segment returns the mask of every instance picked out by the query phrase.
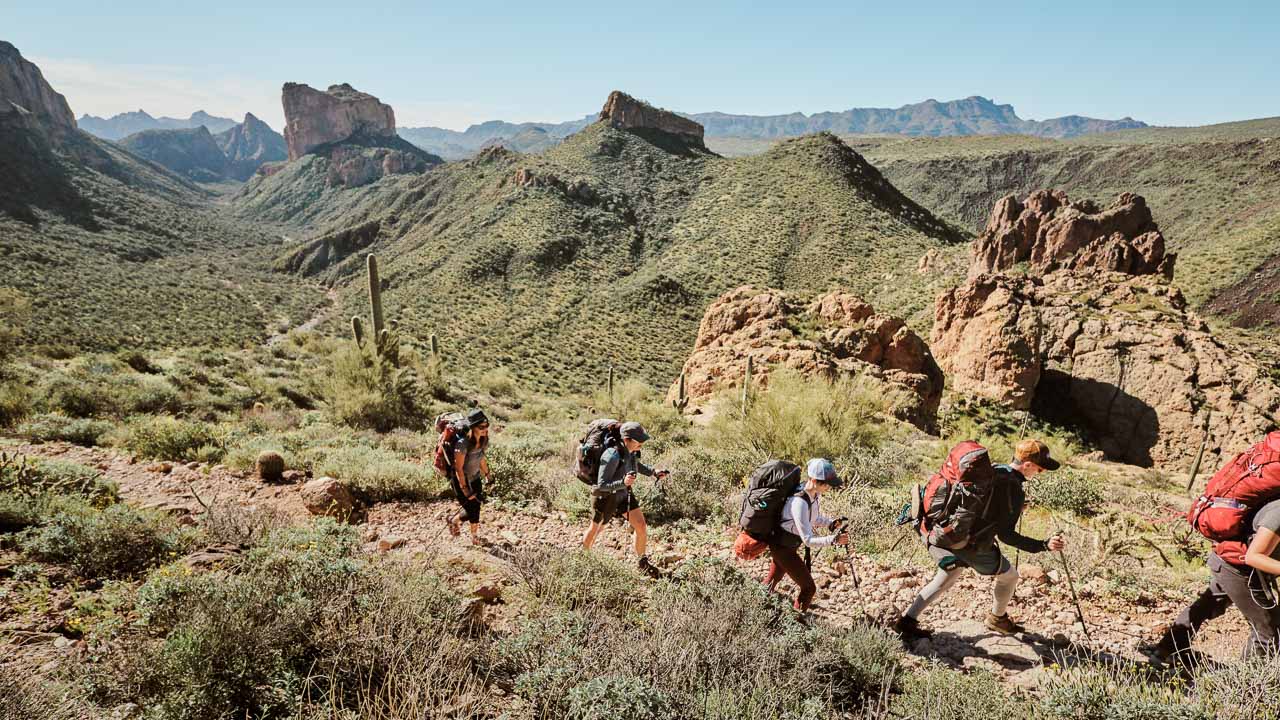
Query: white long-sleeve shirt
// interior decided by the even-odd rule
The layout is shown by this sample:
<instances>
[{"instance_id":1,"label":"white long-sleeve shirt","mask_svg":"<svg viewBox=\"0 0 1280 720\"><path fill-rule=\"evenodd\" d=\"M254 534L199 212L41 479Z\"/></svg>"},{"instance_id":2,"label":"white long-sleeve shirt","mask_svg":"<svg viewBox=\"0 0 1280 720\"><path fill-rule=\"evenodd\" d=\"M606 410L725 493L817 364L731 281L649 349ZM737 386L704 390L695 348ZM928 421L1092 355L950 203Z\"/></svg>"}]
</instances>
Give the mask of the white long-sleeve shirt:
<instances>
[{"instance_id":1,"label":"white long-sleeve shirt","mask_svg":"<svg viewBox=\"0 0 1280 720\"><path fill-rule=\"evenodd\" d=\"M782 529L800 538L804 545L814 548L834 546L836 535L817 535L814 531L815 527L830 527L834 520L821 514L819 506L819 498L815 497L810 500L807 493L802 492L789 498L782 511Z\"/></svg>"}]
</instances>

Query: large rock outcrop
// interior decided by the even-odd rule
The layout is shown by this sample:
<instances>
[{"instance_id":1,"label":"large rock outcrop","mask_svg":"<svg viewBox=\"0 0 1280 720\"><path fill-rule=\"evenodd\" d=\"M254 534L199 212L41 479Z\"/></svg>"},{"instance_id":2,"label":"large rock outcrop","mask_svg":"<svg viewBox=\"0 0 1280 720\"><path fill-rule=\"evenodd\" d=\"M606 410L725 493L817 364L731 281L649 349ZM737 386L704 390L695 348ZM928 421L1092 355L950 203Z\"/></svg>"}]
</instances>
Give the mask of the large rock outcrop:
<instances>
[{"instance_id":1,"label":"large rock outcrop","mask_svg":"<svg viewBox=\"0 0 1280 720\"><path fill-rule=\"evenodd\" d=\"M876 313L872 307L847 292L833 291L809 303L780 291L743 286L726 293L709 305L701 322L694 350L684 365L687 395L695 406L720 389L742 384L746 359L752 358L759 383L767 385L769 373L780 368L833 379L844 374L866 373L902 387L910 400L901 410L901 417L926 430L933 430L945 379L924 341L899 318ZM673 385L668 398L675 399L679 383Z\"/></svg>"},{"instance_id":2,"label":"large rock outcrop","mask_svg":"<svg viewBox=\"0 0 1280 720\"><path fill-rule=\"evenodd\" d=\"M248 180L264 163L284 161L288 156L288 149L285 138L251 113L247 113L242 123L216 135L215 140L227 158L229 165L227 174L240 181Z\"/></svg>"},{"instance_id":3,"label":"large rock outcrop","mask_svg":"<svg viewBox=\"0 0 1280 720\"><path fill-rule=\"evenodd\" d=\"M395 120L392 108L371 95L356 90L348 84L332 85L324 93L300 83L286 83L283 87L283 106L286 120L285 135L289 160L295 160L320 146L344 141L358 135L369 137L395 137Z\"/></svg>"},{"instance_id":4,"label":"large rock outcrop","mask_svg":"<svg viewBox=\"0 0 1280 720\"><path fill-rule=\"evenodd\" d=\"M30 116L33 121L51 129L72 130L76 128L75 118L64 96L54 90L47 82L37 66L23 58L18 49L8 42L0 41L0 112L13 113L15 106Z\"/></svg>"},{"instance_id":5,"label":"large rock outcrop","mask_svg":"<svg viewBox=\"0 0 1280 720\"><path fill-rule=\"evenodd\" d=\"M1188 309L1182 294L1161 277L1105 272L1058 271L1039 278L983 274L938 297L931 343L956 392L981 395L1019 409L1030 408L1043 417L1086 429L1110 458L1140 465L1187 469L1204 437L1210 452L1235 453L1257 439L1273 423L1280 408L1280 388L1259 364L1215 338L1202 320Z\"/></svg>"},{"instance_id":6,"label":"large rock outcrop","mask_svg":"<svg viewBox=\"0 0 1280 720\"><path fill-rule=\"evenodd\" d=\"M608 97L599 117L600 121L618 129L634 131L639 130L657 131L673 136L694 148L705 149L704 138L704 129L702 125L672 112L657 108L622 92L614 90Z\"/></svg>"},{"instance_id":7,"label":"large rock outcrop","mask_svg":"<svg viewBox=\"0 0 1280 720\"><path fill-rule=\"evenodd\" d=\"M1021 202L1012 194L997 201L983 234L974 243L970 277L1004 270L1026 261L1034 273L1044 273L1059 269L1087 269L1091 271L1115 271L1134 275L1157 274L1172 277L1176 255L1166 253L1164 238L1153 219L1151 211L1141 196L1126 192L1104 210L1087 201L1072 202L1061 190L1038 190Z\"/></svg>"}]
</instances>

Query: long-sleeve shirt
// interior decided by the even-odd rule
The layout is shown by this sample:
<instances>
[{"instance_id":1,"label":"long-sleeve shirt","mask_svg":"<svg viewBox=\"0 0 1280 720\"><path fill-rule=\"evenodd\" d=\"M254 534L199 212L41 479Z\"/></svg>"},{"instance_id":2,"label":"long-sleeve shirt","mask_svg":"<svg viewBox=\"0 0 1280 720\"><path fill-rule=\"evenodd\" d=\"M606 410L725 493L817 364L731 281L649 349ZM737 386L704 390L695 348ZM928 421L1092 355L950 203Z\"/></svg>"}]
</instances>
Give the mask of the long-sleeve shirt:
<instances>
[{"instance_id":1,"label":"long-sleeve shirt","mask_svg":"<svg viewBox=\"0 0 1280 720\"><path fill-rule=\"evenodd\" d=\"M993 488L993 496L986 512L979 523L980 527L976 528L976 537L982 543L993 537L1005 544L1029 553L1038 553L1047 550L1047 541L1030 538L1018 532L1017 526L1025 505L1026 497L1023 483L1027 480L1016 468L1006 465L996 465L996 482Z\"/></svg>"},{"instance_id":2,"label":"long-sleeve shirt","mask_svg":"<svg viewBox=\"0 0 1280 720\"><path fill-rule=\"evenodd\" d=\"M633 472L647 476L652 476L656 473L651 467L640 462L639 453L631 453L621 446L615 446L605 449L601 456L597 484L593 491L596 496L606 496L612 494L624 494L628 489L625 483L626 475Z\"/></svg>"},{"instance_id":3,"label":"long-sleeve shirt","mask_svg":"<svg viewBox=\"0 0 1280 720\"><path fill-rule=\"evenodd\" d=\"M830 527L835 521L821 514L818 497L811 498L805 491L789 498L782 510L782 529L798 537L803 544L812 548L832 547L836 539L836 535L816 535L814 527Z\"/></svg>"}]
</instances>

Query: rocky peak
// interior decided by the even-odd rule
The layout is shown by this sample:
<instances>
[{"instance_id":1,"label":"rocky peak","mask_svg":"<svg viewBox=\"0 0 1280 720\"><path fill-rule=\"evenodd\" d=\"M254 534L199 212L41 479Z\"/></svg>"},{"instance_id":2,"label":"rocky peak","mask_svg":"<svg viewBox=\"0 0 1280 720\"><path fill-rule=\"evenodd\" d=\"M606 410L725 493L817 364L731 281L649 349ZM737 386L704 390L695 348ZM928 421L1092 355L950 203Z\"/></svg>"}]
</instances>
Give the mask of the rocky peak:
<instances>
[{"instance_id":1,"label":"rocky peak","mask_svg":"<svg viewBox=\"0 0 1280 720\"><path fill-rule=\"evenodd\" d=\"M304 84L286 83L283 87L282 101L286 120L284 135L287 142L289 159L294 160L322 145L344 141L355 135L379 137L395 137L395 120L392 108L371 95L356 90L348 84L331 85L324 93Z\"/></svg>"},{"instance_id":2,"label":"rocky peak","mask_svg":"<svg viewBox=\"0 0 1280 720\"><path fill-rule=\"evenodd\" d=\"M7 42L0 41L0 113L12 112L14 105L35 120L38 124L59 129L76 129L76 121L64 96L58 93L47 83L38 67L24 58L16 47Z\"/></svg>"},{"instance_id":3,"label":"rocky peak","mask_svg":"<svg viewBox=\"0 0 1280 720\"><path fill-rule=\"evenodd\" d=\"M1020 202L1013 194L1000 199L995 206L983 234L975 241L970 276L1001 271L1026 261L1036 273L1046 273L1058 269L1077 269L1089 271L1114 271L1133 275L1156 274L1172 277L1176 255L1166 253L1165 240L1153 219L1151 211L1142 197L1131 193L1123 193L1109 207L1102 209L1090 201L1071 201L1061 190L1038 190Z\"/></svg>"},{"instance_id":4,"label":"rocky peak","mask_svg":"<svg viewBox=\"0 0 1280 720\"><path fill-rule=\"evenodd\" d=\"M228 174L238 180L248 180L266 163L282 161L287 159L288 152L284 138L265 123L251 113L246 113L244 121L240 124L215 136L218 145L229 161Z\"/></svg>"},{"instance_id":5,"label":"rocky peak","mask_svg":"<svg viewBox=\"0 0 1280 720\"><path fill-rule=\"evenodd\" d=\"M672 135L697 148L704 148L704 129L701 124L666 110L657 108L622 92L615 90L609 96L599 116L600 121L622 130L654 130Z\"/></svg>"},{"instance_id":6,"label":"rocky peak","mask_svg":"<svg viewBox=\"0 0 1280 720\"><path fill-rule=\"evenodd\" d=\"M781 369L834 379L842 375L867 373L903 390L904 402L899 406L900 417L928 430L934 427L945 380L925 342L899 318L877 313L871 306L845 291L834 291L811 301L779 291L743 286L721 296L708 306L700 325L694 349L684 366L687 395L695 406L706 402L717 390L741 384L747 356L753 359L757 381L766 386L771 372ZM668 395L673 399L678 392L678 380Z\"/></svg>"}]
</instances>

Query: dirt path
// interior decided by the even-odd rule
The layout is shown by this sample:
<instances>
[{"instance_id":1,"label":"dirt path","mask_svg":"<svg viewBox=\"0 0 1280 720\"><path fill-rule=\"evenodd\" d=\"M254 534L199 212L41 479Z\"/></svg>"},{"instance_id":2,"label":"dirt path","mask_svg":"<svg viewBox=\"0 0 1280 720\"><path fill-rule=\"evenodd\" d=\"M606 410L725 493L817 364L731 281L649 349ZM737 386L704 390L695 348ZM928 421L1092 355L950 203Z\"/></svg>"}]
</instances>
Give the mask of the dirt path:
<instances>
[{"instance_id":1,"label":"dirt path","mask_svg":"<svg viewBox=\"0 0 1280 720\"><path fill-rule=\"evenodd\" d=\"M314 330L327 318L329 314L337 308L338 302L338 293L336 289L330 287L326 292L326 304L319 307L313 315L305 321L286 331L269 336L265 343L268 347L273 346L285 340L291 332L295 330L305 332Z\"/></svg>"},{"instance_id":2,"label":"dirt path","mask_svg":"<svg viewBox=\"0 0 1280 720\"><path fill-rule=\"evenodd\" d=\"M1011 639L988 632L980 622L990 603L989 580L968 574L927 613L922 623L938 632L932 639L915 642L909 649L918 658L933 658L956 667L990 669L1016 685L1037 686L1048 663L1070 663L1073 658L1091 653L1137 658L1136 647L1176 615L1180 604L1173 600L1144 605L1128 604L1113 595L1093 592L1088 584L1080 589L1091 640L1078 627L1068 591L1056 572L1030 564L1024 556L1021 568L1023 577L1009 613L1028 627L1028 632ZM494 557L527 544L543 544L565 549L577 548L586 524L560 513L486 508L484 529L491 548L473 548L464 539L450 537L441 518L455 507L451 502L391 503L374 506L360 528L366 551L410 555L425 553L456 569L454 581L481 594L509 582ZM298 518L308 517L296 486L269 485L223 467L136 462L108 450L53 443L18 446L19 453L74 461L101 470L105 477L118 483L123 497L134 504L180 514L199 514L202 502L268 506ZM837 550L828 550L813 564L819 588L815 616L839 626L864 616L890 623L932 574L932 568L896 567L855 554L836 556ZM712 556L731 561L732 528L723 528L714 542L677 534L661 526L652 529L649 553L657 565L669 570L689 559ZM1224 659L1235 657L1248 630L1238 613L1230 613L1207 628L1200 643L1205 652ZM632 558L630 529L617 522L605 529L596 550L628 560ZM763 576L768 561L761 558L744 569L753 576Z\"/></svg>"}]
</instances>

